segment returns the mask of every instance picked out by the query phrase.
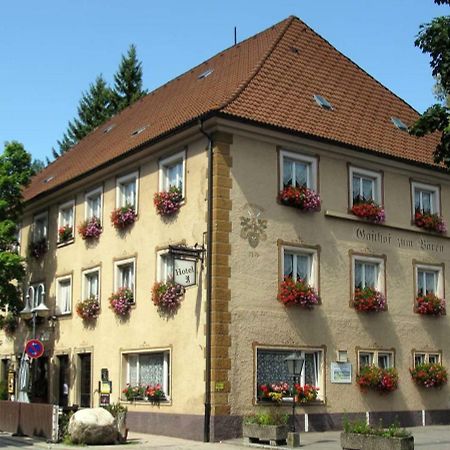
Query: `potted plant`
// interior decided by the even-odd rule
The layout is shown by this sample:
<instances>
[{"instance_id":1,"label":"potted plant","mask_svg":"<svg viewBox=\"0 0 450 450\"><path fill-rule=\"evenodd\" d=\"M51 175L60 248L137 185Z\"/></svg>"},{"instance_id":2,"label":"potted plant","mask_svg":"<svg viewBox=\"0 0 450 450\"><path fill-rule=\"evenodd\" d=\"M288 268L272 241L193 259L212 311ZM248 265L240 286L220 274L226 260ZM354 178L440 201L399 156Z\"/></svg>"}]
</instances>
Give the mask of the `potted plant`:
<instances>
[{"instance_id":1,"label":"potted plant","mask_svg":"<svg viewBox=\"0 0 450 450\"><path fill-rule=\"evenodd\" d=\"M312 308L320 302L320 298L314 288L309 285L302 279L295 280L291 277L285 277L280 286L278 297L279 301L285 305L285 306L298 305L306 309L314 309Z\"/></svg>"},{"instance_id":2,"label":"potted plant","mask_svg":"<svg viewBox=\"0 0 450 450\"><path fill-rule=\"evenodd\" d=\"M417 227L422 228L429 231L433 231L438 233L443 234L447 232L447 228L445 223L442 217L435 213L423 212L419 209L415 209L414 222Z\"/></svg>"},{"instance_id":3,"label":"potted plant","mask_svg":"<svg viewBox=\"0 0 450 450\"><path fill-rule=\"evenodd\" d=\"M37 260L39 260L44 256L48 249L47 239L45 238L38 239L40 240L30 242L29 246L29 250L30 256Z\"/></svg>"},{"instance_id":4,"label":"potted plant","mask_svg":"<svg viewBox=\"0 0 450 450\"><path fill-rule=\"evenodd\" d=\"M423 315L429 315L440 316L446 314L446 303L444 299L441 299L432 293L429 293L425 295L418 295L416 299L416 312Z\"/></svg>"},{"instance_id":5,"label":"potted plant","mask_svg":"<svg viewBox=\"0 0 450 450\"><path fill-rule=\"evenodd\" d=\"M423 363L418 365L410 370L411 376L414 381L417 385L422 386L426 388L439 388L446 384L448 378L446 369L442 365L438 363Z\"/></svg>"},{"instance_id":6,"label":"potted plant","mask_svg":"<svg viewBox=\"0 0 450 450\"><path fill-rule=\"evenodd\" d=\"M76 307L76 311L79 316L85 321L89 321L96 320L100 313L100 304L95 296L91 296L90 298L84 300L77 303Z\"/></svg>"},{"instance_id":7,"label":"potted plant","mask_svg":"<svg viewBox=\"0 0 450 450\"><path fill-rule=\"evenodd\" d=\"M121 391L125 396L126 400L130 401L143 400L145 395L146 387L143 385L135 385L133 386L129 384L127 384L125 388Z\"/></svg>"},{"instance_id":8,"label":"potted plant","mask_svg":"<svg viewBox=\"0 0 450 450\"><path fill-rule=\"evenodd\" d=\"M170 315L175 313L181 305L185 291L184 287L173 282L170 280L166 282L156 282L152 289L152 300L153 302L161 313Z\"/></svg>"},{"instance_id":9,"label":"potted plant","mask_svg":"<svg viewBox=\"0 0 450 450\"><path fill-rule=\"evenodd\" d=\"M378 291L373 288L369 287L363 288L355 288L354 295L352 303L356 311L363 312L378 312L386 310L386 300L384 296Z\"/></svg>"},{"instance_id":10,"label":"potted plant","mask_svg":"<svg viewBox=\"0 0 450 450\"><path fill-rule=\"evenodd\" d=\"M96 217L92 217L92 218L84 220L78 227L78 231L81 236L83 240L98 239L102 232L102 228L101 224L100 219Z\"/></svg>"},{"instance_id":11,"label":"potted plant","mask_svg":"<svg viewBox=\"0 0 450 450\"><path fill-rule=\"evenodd\" d=\"M137 216L135 209L132 205L125 205L127 206L120 207L112 211L111 216L111 221L113 226L118 230L122 230L133 224L136 220Z\"/></svg>"},{"instance_id":12,"label":"potted plant","mask_svg":"<svg viewBox=\"0 0 450 450\"><path fill-rule=\"evenodd\" d=\"M282 204L288 206L294 207L306 212L314 212L320 210L321 202L320 197L317 193L310 189L304 186L300 187L289 186L285 186L278 196L278 201Z\"/></svg>"},{"instance_id":13,"label":"potted plant","mask_svg":"<svg viewBox=\"0 0 450 450\"><path fill-rule=\"evenodd\" d=\"M147 386L145 391L145 395L148 401L149 401L153 404L158 404L163 400L165 399L165 395L163 390L161 384L158 384L154 385L149 385Z\"/></svg>"},{"instance_id":14,"label":"potted plant","mask_svg":"<svg viewBox=\"0 0 450 450\"><path fill-rule=\"evenodd\" d=\"M353 200L353 205L351 211L354 215L363 218L371 222L378 223L383 223L385 220L385 212L383 208L372 200L367 200L363 198L357 197Z\"/></svg>"},{"instance_id":15,"label":"potted plant","mask_svg":"<svg viewBox=\"0 0 450 450\"><path fill-rule=\"evenodd\" d=\"M398 387L398 374L396 369L394 368L383 369L372 365L373 366L366 366L362 367L356 377L356 382L362 391L372 390L382 394L386 394L395 391Z\"/></svg>"},{"instance_id":16,"label":"potted plant","mask_svg":"<svg viewBox=\"0 0 450 450\"><path fill-rule=\"evenodd\" d=\"M154 194L154 203L157 213L162 216L169 216L174 214L180 209L183 198L181 189L175 186L171 186L168 191L164 191L158 192Z\"/></svg>"},{"instance_id":17,"label":"potted plant","mask_svg":"<svg viewBox=\"0 0 450 450\"><path fill-rule=\"evenodd\" d=\"M388 450L414 450L414 439L412 435L404 429L400 429L397 424L391 424L388 428L378 427L373 427L362 421L357 422L344 422L344 430L341 434L340 439L342 449L347 450L351 449L362 450L375 450L379 449Z\"/></svg>"},{"instance_id":18,"label":"potted plant","mask_svg":"<svg viewBox=\"0 0 450 450\"><path fill-rule=\"evenodd\" d=\"M114 312L117 316L125 317L130 313L131 307L134 302L134 297L132 289L122 287L118 289L118 291L112 294L109 299L110 307Z\"/></svg>"},{"instance_id":19,"label":"potted plant","mask_svg":"<svg viewBox=\"0 0 450 450\"><path fill-rule=\"evenodd\" d=\"M278 411L273 411L271 412L263 412L253 415L245 417L243 423L243 436L246 441L250 443L269 443L272 445L285 445L288 434L288 414L282 414Z\"/></svg>"},{"instance_id":20,"label":"potted plant","mask_svg":"<svg viewBox=\"0 0 450 450\"><path fill-rule=\"evenodd\" d=\"M73 227L69 225L63 225L65 226L61 226L58 230L58 243L63 244L61 243L66 243L72 239L73 237Z\"/></svg>"}]
</instances>

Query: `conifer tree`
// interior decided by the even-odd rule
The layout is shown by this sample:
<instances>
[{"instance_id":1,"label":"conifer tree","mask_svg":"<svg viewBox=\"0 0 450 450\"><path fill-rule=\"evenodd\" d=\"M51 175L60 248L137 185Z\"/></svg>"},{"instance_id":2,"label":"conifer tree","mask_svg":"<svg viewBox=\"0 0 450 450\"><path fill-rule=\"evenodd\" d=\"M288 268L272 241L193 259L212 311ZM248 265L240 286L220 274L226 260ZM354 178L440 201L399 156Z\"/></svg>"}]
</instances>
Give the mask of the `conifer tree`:
<instances>
[{"instance_id":1,"label":"conifer tree","mask_svg":"<svg viewBox=\"0 0 450 450\"><path fill-rule=\"evenodd\" d=\"M129 106L140 98L146 95L146 91L142 88L142 75L143 77L142 63L137 59L136 48L132 43L128 50L127 55L122 55L122 57L118 70L114 76L114 80L113 99L116 112L119 112Z\"/></svg>"},{"instance_id":2,"label":"conifer tree","mask_svg":"<svg viewBox=\"0 0 450 450\"><path fill-rule=\"evenodd\" d=\"M60 154L65 152L93 130L108 119L114 114L114 109L112 101L112 92L101 74L90 86L88 91L83 93L77 109L78 116L72 121L69 121L68 128L62 139L58 143L60 150Z\"/></svg>"}]
</instances>

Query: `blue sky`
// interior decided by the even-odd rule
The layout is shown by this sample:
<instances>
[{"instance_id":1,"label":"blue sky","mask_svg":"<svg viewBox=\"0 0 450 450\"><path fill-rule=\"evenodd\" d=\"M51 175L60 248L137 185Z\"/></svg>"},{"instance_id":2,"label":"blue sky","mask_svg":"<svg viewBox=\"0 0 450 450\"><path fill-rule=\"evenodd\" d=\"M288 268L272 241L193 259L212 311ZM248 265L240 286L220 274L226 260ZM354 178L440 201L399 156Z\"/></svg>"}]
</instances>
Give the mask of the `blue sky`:
<instances>
[{"instance_id":1,"label":"blue sky","mask_svg":"<svg viewBox=\"0 0 450 450\"><path fill-rule=\"evenodd\" d=\"M422 54L413 44L420 25L438 15L450 14L448 6L437 6L430 0L278 0L197 0L189 2L184 0L76 0L43 0L39 3L17 0L0 3L0 141L19 140L36 159L51 155L51 149L64 132L68 121L74 117L81 94L100 72L111 84L121 56L133 42L137 47L138 57L143 63L145 88L152 90L232 44L235 25L240 41L291 15L296 15L343 53L422 113L434 100L432 92L433 82L430 72L428 56Z\"/></svg>"}]
</instances>

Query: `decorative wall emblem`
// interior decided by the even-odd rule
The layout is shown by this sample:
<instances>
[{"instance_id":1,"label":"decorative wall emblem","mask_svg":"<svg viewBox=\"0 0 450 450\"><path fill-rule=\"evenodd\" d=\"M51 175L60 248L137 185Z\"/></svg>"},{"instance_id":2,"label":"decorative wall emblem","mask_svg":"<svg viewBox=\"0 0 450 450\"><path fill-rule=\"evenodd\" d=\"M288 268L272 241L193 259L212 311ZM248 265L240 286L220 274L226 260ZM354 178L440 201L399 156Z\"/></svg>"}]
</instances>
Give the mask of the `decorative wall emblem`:
<instances>
[{"instance_id":1,"label":"decorative wall emblem","mask_svg":"<svg viewBox=\"0 0 450 450\"><path fill-rule=\"evenodd\" d=\"M240 235L242 239L246 239L249 243L252 248L256 248L261 241L265 241L267 237L265 230L267 229L267 220L262 218L263 208L256 205L246 204L244 208L247 210L247 215L245 215L240 217L241 223L241 230Z\"/></svg>"}]
</instances>

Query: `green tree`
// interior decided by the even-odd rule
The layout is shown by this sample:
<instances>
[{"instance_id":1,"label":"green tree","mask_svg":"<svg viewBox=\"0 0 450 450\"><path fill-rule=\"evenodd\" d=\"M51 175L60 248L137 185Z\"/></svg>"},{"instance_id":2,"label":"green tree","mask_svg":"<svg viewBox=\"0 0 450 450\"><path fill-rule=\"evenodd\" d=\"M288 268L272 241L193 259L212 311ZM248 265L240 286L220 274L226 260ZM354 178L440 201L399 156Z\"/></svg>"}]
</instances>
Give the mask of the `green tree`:
<instances>
[{"instance_id":1,"label":"green tree","mask_svg":"<svg viewBox=\"0 0 450 450\"><path fill-rule=\"evenodd\" d=\"M112 92L101 75L96 78L95 82L90 85L88 91L83 93L77 109L77 117L68 123L68 128L63 137L58 143L60 154L65 152L101 124L110 118L115 113L112 101ZM54 155L56 158L56 151Z\"/></svg>"},{"instance_id":2,"label":"green tree","mask_svg":"<svg viewBox=\"0 0 450 450\"><path fill-rule=\"evenodd\" d=\"M433 76L437 79L437 89L436 87L437 99L441 101L428 108L418 120L410 127L410 134L421 137L434 132L440 132L441 139L434 152L434 161L437 163L444 163L450 170L450 106L449 102L450 94L450 16L442 16L434 19L429 23L421 25L420 29L415 41L415 45L424 53L428 53L431 59L430 64ZM450 5L450 0L434 0L435 3L441 5L445 4Z\"/></svg>"},{"instance_id":3,"label":"green tree","mask_svg":"<svg viewBox=\"0 0 450 450\"><path fill-rule=\"evenodd\" d=\"M11 312L17 313L21 304L19 286L25 274L23 260L17 252L17 235L18 225L22 212L22 189L29 184L33 172L31 160L31 156L26 152L22 144L14 141L5 144L4 152L0 157L0 307L8 305Z\"/></svg>"},{"instance_id":4,"label":"green tree","mask_svg":"<svg viewBox=\"0 0 450 450\"><path fill-rule=\"evenodd\" d=\"M142 97L146 95L146 91L142 88L142 79L143 75L142 64L137 58L136 48L132 43L128 50L127 55L122 55L121 61L118 70L114 76L114 80L113 99L116 112L119 112L129 106Z\"/></svg>"}]
</instances>

